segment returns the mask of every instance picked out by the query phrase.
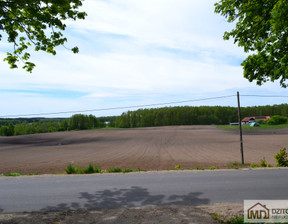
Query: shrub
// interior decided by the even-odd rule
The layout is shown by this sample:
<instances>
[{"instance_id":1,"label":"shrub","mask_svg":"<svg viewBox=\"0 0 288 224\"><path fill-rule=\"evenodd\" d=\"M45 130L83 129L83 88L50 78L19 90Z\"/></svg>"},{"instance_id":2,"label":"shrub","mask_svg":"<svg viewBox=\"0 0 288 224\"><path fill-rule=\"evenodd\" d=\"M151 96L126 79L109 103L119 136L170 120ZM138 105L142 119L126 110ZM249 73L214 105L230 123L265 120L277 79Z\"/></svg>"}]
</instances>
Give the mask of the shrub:
<instances>
[{"instance_id":1,"label":"shrub","mask_svg":"<svg viewBox=\"0 0 288 224\"><path fill-rule=\"evenodd\" d=\"M86 174L90 174L95 173L95 170L92 164L91 163L86 167L88 168L84 169L84 173Z\"/></svg>"},{"instance_id":2,"label":"shrub","mask_svg":"<svg viewBox=\"0 0 288 224\"><path fill-rule=\"evenodd\" d=\"M94 173L101 173L102 171L100 166L96 164L95 166L94 164Z\"/></svg>"},{"instance_id":3,"label":"shrub","mask_svg":"<svg viewBox=\"0 0 288 224\"><path fill-rule=\"evenodd\" d=\"M21 176L21 174L16 172L15 172L13 173L9 173L4 176Z\"/></svg>"},{"instance_id":4,"label":"shrub","mask_svg":"<svg viewBox=\"0 0 288 224\"><path fill-rule=\"evenodd\" d=\"M140 171L146 172L146 170L144 169L138 168L134 171L138 172L142 172Z\"/></svg>"},{"instance_id":5,"label":"shrub","mask_svg":"<svg viewBox=\"0 0 288 224\"><path fill-rule=\"evenodd\" d=\"M180 169L181 167L181 165L175 165L174 169Z\"/></svg>"},{"instance_id":6,"label":"shrub","mask_svg":"<svg viewBox=\"0 0 288 224\"><path fill-rule=\"evenodd\" d=\"M122 169L119 167L112 167L108 169L108 172L111 173L117 173L122 172Z\"/></svg>"},{"instance_id":7,"label":"shrub","mask_svg":"<svg viewBox=\"0 0 288 224\"><path fill-rule=\"evenodd\" d=\"M217 167L213 165L214 166L212 166L208 169L213 170L217 169Z\"/></svg>"},{"instance_id":8,"label":"shrub","mask_svg":"<svg viewBox=\"0 0 288 224\"><path fill-rule=\"evenodd\" d=\"M274 157L276 160L276 164L277 162L276 166L281 167L288 167L288 162L286 148L284 148L280 149L280 152L275 155Z\"/></svg>"},{"instance_id":9,"label":"shrub","mask_svg":"<svg viewBox=\"0 0 288 224\"><path fill-rule=\"evenodd\" d=\"M260 167L256 164L251 163L250 166L251 168L255 168Z\"/></svg>"},{"instance_id":10,"label":"shrub","mask_svg":"<svg viewBox=\"0 0 288 224\"><path fill-rule=\"evenodd\" d=\"M256 119L255 122L261 124L265 123L265 121L264 120Z\"/></svg>"},{"instance_id":11,"label":"shrub","mask_svg":"<svg viewBox=\"0 0 288 224\"><path fill-rule=\"evenodd\" d=\"M265 158L265 156L260 162L260 167L272 167L272 165L271 164L267 164Z\"/></svg>"},{"instance_id":12,"label":"shrub","mask_svg":"<svg viewBox=\"0 0 288 224\"><path fill-rule=\"evenodd\" d=\"M65 171L66 171L67 174L76 174L77 172L77 168L72 165L74 164L70 163L67 167Z\"/></svg>"},{"instance_id":13,"label":"shrub","mask_svg":"<svg viewBox=\"0 0 288 224\"><path fill-rule=\"evenodd\" d=\"M97 165L94 166L90 163L85 169L77 167L74 166L73 163L70 163L67 167L65 171L68 174L88 174L97 173L101 173L101 168Z\"/></svg>"},{"instance_id":14,"label":"shrub","mask_svg":"<svg viewBox=\"0 0 288 224\"><path fill-rule=\"evenodd\" d=\"M123 173L126 173L133 172L133 169L129 168L127 168L123 170Z\"/></svg>"},{"instance_id":15,"label":"shrub","mask_svg":"<svg viewBox=\"0 0 288 224\"><path fill-rule=\"evenodd\" d=\"M269 120L268 119L266 123L270 125L274 125L283 124L287 123L287 119L288 121L287 117L278 115L274 115L276 116L272 116Z\"/></svg>"}]
</instances>

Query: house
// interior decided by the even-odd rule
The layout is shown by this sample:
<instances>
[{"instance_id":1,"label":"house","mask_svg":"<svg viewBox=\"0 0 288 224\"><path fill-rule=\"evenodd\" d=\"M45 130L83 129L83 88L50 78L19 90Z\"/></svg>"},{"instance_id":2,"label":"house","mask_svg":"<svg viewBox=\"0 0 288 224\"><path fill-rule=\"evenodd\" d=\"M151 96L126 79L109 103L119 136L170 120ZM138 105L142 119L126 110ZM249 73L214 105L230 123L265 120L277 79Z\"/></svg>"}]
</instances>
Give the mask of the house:
<instances>
[{"instance_id":1,"label":"house","mask_svg":"<svg viewBox=\"0 0 288 224\"><path fill-rule=\"evenodd\" d=\"M248 217L246 218L251 219L269 219L270 215L269 213L269 209L264 205L258 202L259 203L257 203L253 206L248 209Z\"/></svg>"},{"instance_id":2,"label":"house","mask_svg":"<svg viewBox=\"0 0 288 224\"><path fill-rule=\"evenodd\" d=\"M270 116L254 116L252 117L244 117L246 118L242 119L242 122L241 120L242 124L248 124L252 123L256 120L266 120L270 119Z\"/></svg>"}]
</instances>

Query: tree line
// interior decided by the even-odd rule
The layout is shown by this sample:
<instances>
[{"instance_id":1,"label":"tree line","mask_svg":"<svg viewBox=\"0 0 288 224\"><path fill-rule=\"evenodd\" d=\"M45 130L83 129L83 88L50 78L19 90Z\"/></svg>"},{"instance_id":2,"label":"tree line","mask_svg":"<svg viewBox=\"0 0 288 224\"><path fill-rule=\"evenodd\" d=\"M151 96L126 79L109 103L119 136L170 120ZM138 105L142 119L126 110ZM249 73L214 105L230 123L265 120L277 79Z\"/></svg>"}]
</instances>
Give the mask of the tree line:
<instances>
[{"instance_id":1,"label":"tree line","mask_svg":"<svg viewBox=\"0 0 288 224\"><path fill-rule=\"evenodd\" d=\"M4 119L0 119L0 136L9 136L40 133L76 130L85 130L89 129L110 127L121 128L149 127L158 126L185 125L209 125L214 124L219 125L223 125L238 121L238 107L220 106L201 106L197 107L187 106L178 106L176 107L169 107L145 109L141 109L134 111L125 112L118 116L103 117L97 118L93 115L76 114L69 118L34 118ZM281 104L279 105L253 106L251 107L242 107L241 110L242 120L244 117L257 116L269 116L280 115L288 118L288 104Z\"/></svg>"},{"instance_id":2,"label":"tree line","mask_svg":"<svg viewBox=\"0 0 288 224\"><path fill-rule=\"evenodd\" d=\"M26 118L16 119L0 119L0 136L9 136L31 134L40 133L55 132L62 131L79 130L83 130L97 128L102 128L106 126L105 122L105 118L97 118L93 115L74 114L71 118L66 119L60 118L55 119L35 118L30 118L24 119Z\"/></svg>"},{"instance_id":3,"label":"tree line","mask_svg":"<svg viewBox=\"0 0 288 224\"><path fill-rule=\"evenodd\" d=\"M116 127L123 128L147 127L158 126L181 125L212 125L210 124L222 125L227 124L238 121L238 107L216 106L202 106L198 107L182 106L176 107L169 107L159 108L145 109L141 109L134 111L123 112L121 116L117 117L115 123ZM242 118L252 116L273 116L275 115L288 116L288 104L282 104L280 105L274 105L246 107L241 108L241 114Z\"/></svg>"}]
</instances>

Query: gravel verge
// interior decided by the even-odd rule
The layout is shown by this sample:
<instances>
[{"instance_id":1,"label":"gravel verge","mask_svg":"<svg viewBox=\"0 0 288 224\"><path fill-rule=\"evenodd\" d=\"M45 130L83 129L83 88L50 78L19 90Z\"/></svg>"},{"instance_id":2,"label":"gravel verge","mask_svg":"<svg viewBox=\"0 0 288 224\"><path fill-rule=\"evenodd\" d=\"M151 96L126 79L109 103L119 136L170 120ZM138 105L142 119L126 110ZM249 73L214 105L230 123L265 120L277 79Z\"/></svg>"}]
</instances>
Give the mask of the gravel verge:
<instances>
[{"instance_id":1,"label":"gravel verge","mask_svg":"<svg viewBox=\"0 0 288 224\"><path fill-rule=\"evenodd\" d=\"M30 213L0 214L0 224L29 224L33 223L54 224L75 224L79 223L120 224L134 223L141 224L184 224L197 223L195 224L217 223L217 221L212 218L213 213L223 216L223 218L228 219L236 215L240 216L243 215L243 204L215 204L217 205L199 206L179 206L157 207L120 208L118 209L90 210L83 210L60 212Z\"/></svg>"}]
</instances>

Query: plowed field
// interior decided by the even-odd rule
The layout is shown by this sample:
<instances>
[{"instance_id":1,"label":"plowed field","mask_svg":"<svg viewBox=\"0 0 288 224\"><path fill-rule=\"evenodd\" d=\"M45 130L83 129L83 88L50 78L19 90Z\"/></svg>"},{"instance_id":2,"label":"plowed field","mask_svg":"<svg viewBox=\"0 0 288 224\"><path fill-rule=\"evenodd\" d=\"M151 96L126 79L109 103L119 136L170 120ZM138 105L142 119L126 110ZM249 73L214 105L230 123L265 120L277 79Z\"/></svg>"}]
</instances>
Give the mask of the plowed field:
<instances>
[{"instance_id":1,"label":"plowed field","mask_svg":"<svg viewBox=\"0 0 288 224\"><path fill-rule=\"evenodd\" d=\"M139 128L133 129L76 131L41 134L6 137L0 137L0 173L16 172L25 173L44 173L63 172L68 164L72 162L77 166L87 166L89 162L99 164L103 170L113 166L119 166L122 168L140 168L148 170L154 170L173 169L175 165L180 165L184 168L193 167L208 167L214 165L220 167L225 167L229 162L241 162L240 150L239 133L237 132L220 130L213 126L174 126L170 127ZM256 130L244 132L243 138L244 142L244 154L245 162L250 163L259 163L264 156L268 163L275 164L274 155L282 148L288 146L288 129L266 130Z\"/></svg>"}]
</instances>

